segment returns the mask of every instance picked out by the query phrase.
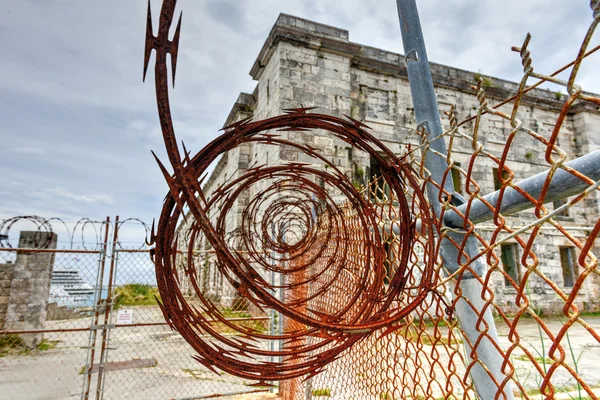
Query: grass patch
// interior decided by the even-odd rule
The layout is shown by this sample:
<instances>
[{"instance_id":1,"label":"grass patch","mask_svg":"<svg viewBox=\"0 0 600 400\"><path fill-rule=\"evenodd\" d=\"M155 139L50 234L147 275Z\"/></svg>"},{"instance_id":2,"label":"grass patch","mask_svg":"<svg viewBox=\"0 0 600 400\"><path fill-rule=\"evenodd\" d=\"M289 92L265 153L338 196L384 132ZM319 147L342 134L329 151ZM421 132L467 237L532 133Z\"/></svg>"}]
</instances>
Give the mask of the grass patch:
<instances>
[{"instance_id":1,"label":"grass patch","mask_svg":"<svg viewBox=\"0 0 600 400\"><path fill-rule=\"evenodd\" d=\"M125 284L127 285L120 286L115 289L115 294L116 298L114 308L117 309L123 306L154 305L157 304L155 296L160 298L158 288L150 285L142 284Z\"/></svg>"},{"instance_id":2,"label":"grass patch","mask_svg":"<svg viewBox=\"0 0 600 400\"><path fill-rule=\"evenodd\" d=\"M407 326L395 331L400 335L407 341L417 343L415 342L419 341L425 345L436 346L445 344L448 345L457 345L462 344L462 340L457 337L453 337L450 341L447 336L443 336L438 339L436 339L433 335L429 334L425 331L420 334L416 331L415 327Z\"/></svg>"},{"instance_id":3,"label":"grass patch","mask_svg":"<svg viewBox=\"0 0 600 400\"><path fill-rule=\"evenodd\" d=\"M560 387L554 386L555 393L569 393L574 392L578 390L578 385L572 385L570 386L564 386ZM542 395L540 388L533 388L526 391L526 394L532 396L538 395ZM571 395L569 395L571 399L584 400L592 399L586 393L584 397L577 395L574 397ZM591 388L598 388L598 385L592 385Z\"/></svg>"},{"instance_id":4,"label":"grass patch","mask_svg":"<svg viewBox=\"0 0 600 400\"><path fill-rule=\"evenodd\" d=\"M535 357L533 357L534 362L535 361L539 364L544 364L542 363L549 364L553 364L555 361L549 358ZM516 359L522 361L529 362L533 361L525 354L523 354L516 357L515 356Z\"/></svg>"},{"instance_id":5,"label":"grass patch","mask_svg":"<svg viewBox=\"0 0 600 400\"><path fill-rule=\"evenodd\" d=\"M246 321L237 321L231 322L234 326L247 328L259 332L267 332L267 321L261 320L248 320ZM222 322L217 323L213 323L212 326L217 332L222 333L240 333L236 330Z\"/></svg>"},{"instance_id":6,"label":"grass patch","mask_svg":"<svg viewBox=\"0 0 600 400\"><path fill-rule=\"evenodd\" d=\"M246 310L238 310L230 308L225 308L221 310L222 315L226 318L250 318L253 316Z\"/></svg>"},{"instance_id":7,"label":"grass patch","mask_svg":"<svg viewBox=\"0 0 600 400\"><path fill-rule=\"evenodd\" d=\"M60 341L49 341L44 339L36 346L37 350L44 351L52 349L56 347L59 342Z\"/></svg>"},{"instance_id":8,"label":"grass patch","mask_svg":"<svg viewBox=\"0 0 600 400\"><path fill-rule=\"evenodd\" d=\"M436 327L444 327L449 326L447 320L443 319L436 319L434 320L429 319L425 320L415 320L414 323L417 327L419 324L423 324L424 326L429 328ZM454 323L457 321L453 321Z\"/></svg>"},{"instance_id":9,"label":"grass patch","mask_svg":"<svg viewBox=\"0 0 600 400\"><path fill-rule=\"evenodd\" d=\"M600 316L600 311L591 311L587 312L581 312L579 315L582 317L590 316L595 317Z\"/></svg>"},{"instance_id":10,"label":"grass patch","mask_svg":"<svg viewBox=\"0 0 600 400\"><path fill-rule=\"evenodd\" d=\"M185 373L191 376L192 378L200 380L213 381L225 382L225 380L217 375L213 373L203 370L198 369L182 368L181 370Z\"/></svg>"},{"instance_id":11,"label":"grass patch","mask_svg":"<svg viewBox=\"0 0 600 400\"><path fill-rule=\"evenodd\" d=\"M480 71L476 73L475 72L474 77L475 81L479 82L481 79L482 83L482 86L486 88L493 87L494 85L493 80L490 78L482 75Z\"/></svg>"},{"instance_id":12,"label":"grass patch","mask_svg":"<svg viewBox=\"0 0 600 400\"><path fill-rule=\"evenodd\" d=\"M7 335L5 336L0 336L0 357L11 355L19 355L28 354L31 350L26 346L24 342L19 336L15 335Z\"/></svg>"},{"instance_id":13,"label":"grass patch","mask_svg":"<svg viewBox=\"0 0 600 400\"><path fill-rule=\"evenodd\" d=\"M55 348L60 341L51 341L44 339L33 349L26 345L23 339L17 335L5 335L0 337L0 357L11 356L26 355L31 354L37 351L46 351Z\"/></svg>"},{"instance_id":14,"label":"grass patch","mask_svg":"<svg viewBox=\"0 0 600 400\"><path fill-rule=\"evenodd\" d=\"M312 391L312 395L316 397L317 396L326 397L330 397L331 395L331 389L329 388L320 388L318 389L313 389Z\"/></svg>"},{"instance_id":15,"label":"grass patch","mask_svg":"<svg viewBox=\"0 0 600 400\"><path fill-rule=\"evenodd\" d=\"M234 319L242 319L238 321L230 321L229 323L236 327L244 327L259 332L266 332L268 327L268 320L252 320L252 314L245 309L233 308L226 307L219 310L222 316L227 320ZM231 333L235 334L240 332L235 329L222 322L214 322L209 325L219 333ZM204 314L207 318L211 319L208 314Z\"/></svg>"}]
</instances>

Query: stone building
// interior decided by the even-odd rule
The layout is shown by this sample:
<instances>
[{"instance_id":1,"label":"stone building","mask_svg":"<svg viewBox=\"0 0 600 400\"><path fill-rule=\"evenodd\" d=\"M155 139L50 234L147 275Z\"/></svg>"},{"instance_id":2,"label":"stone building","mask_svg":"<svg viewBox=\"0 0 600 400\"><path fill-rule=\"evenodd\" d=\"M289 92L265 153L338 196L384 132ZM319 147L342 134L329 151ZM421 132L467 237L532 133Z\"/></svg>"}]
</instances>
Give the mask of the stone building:
<instances>
[{"instance_id":1,"label":"stone building","mask_svg":"<svg viewBox=\"0 0 600 400\"><path fill-rule=\"evenodd\" d=\"M348 31L287 15L281 14L272 29L249 73L258 83L252 94L240 93L224 125L249 117L258 120L282 114L284 109L299 107L318 107L318 112L338 116L348 115L367 124L378 138L393 151L402 154L408 143L417 144L415 119L403 55L351 42ZM240 176L243 171L256 165L274 165L281 161L303 161L303 154L289 149L270 148L260 145L245 145L223 155L203 188L207 194L223 183ZM480 74L443 65L431 63L432 73L440 111L446 111L454 104L460 120L476 114L479 103L472 87ZM533 250L540 258L541 271L567 293L578 272L575 260L578 250L561 234L551 230L543 230ZM560 145L570 160L600 148L600 110L588 103L581 103L574 106L561 131ZM363 170L363 175L372 176L376 167L367 155L346 151L346 144L324 134L309 132L286 132L289 139L311 144L336 165L352 174ZM519 117L527 127L548 138L564 101L558 93L535 89L523 98ZM511 168L516 171L516 181L546 170L548 166L542 157L545 146L524 134L508 155ZM556 218L576 236L584 239L599 218L599 205L596 197L591 197L569 209L569 213ZM487 150L499 155L504 149L510 126L508 121L490 114L482 121L480 140ZM556 293L534 275L530 280L532 300L547 312L557 311L561 305ZM494 105L516 93L519 84L486 76L483 81L490 106ZM521 246L507 242L499 251L505 271L517 279L523 272ZM494 172L496 165L488 158L475 167L473 178L481 185L481 193L492 193L498 185ZM497 274L493 281L497 302L510 309L517 290L507 284L502 274ZM600 295L594 275L580 293L578 303L588 309L594 307ZM467 142L455 144L452 157L458 165L466 168L473 152ZM232 291L225 288L212 271L204 280L207 289L226 299L231 299ZM240 224L241 214L237 213L227 220L227 231L231 232ZM523 212L508 221L524 223L533 220L532 213ZM465 191L463 177L457 173L456 191ZM244 199L240 198L237 208L242 212ZM502 107L502 111L510 113L511 108Z\"/></svg>"}]
</instances>

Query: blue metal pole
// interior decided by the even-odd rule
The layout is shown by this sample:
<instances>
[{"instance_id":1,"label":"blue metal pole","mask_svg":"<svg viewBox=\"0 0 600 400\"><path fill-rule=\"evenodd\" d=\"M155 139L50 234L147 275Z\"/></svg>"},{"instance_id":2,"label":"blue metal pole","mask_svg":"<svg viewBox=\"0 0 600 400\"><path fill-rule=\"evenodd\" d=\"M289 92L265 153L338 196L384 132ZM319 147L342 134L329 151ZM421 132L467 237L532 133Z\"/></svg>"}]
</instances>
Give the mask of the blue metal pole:
<instances>
[{"instance_id":1,"label":"blue metal pole","mask_svg":"<svg viewBox=\"0 0 600 400\"><path fill-rule=\"evenodd\" d=\"M570 197L582 193L592 185L563 169L558 169L553 176L544 200L545 204ZM596 182L600 180L600 150L598 150L564 164ZM507 215L527 209L535 207L535 205L518 191L511 187L506 187L499 209L502 214ZM549 172L543 172L514 184L520 189L536 199L540 196L542 189L547 179ZM481 200L475 199L469 208L468 220L475 224L492 219L494 215L493 211ZM464 220L455 210L447 210L444 216L444 222L446 226L459 228L464 226ZM486 202L494 206L497 204L500 192L496 191L483 197ZM457 210L464 215L467 208L467 204L457 205Z\"/></svg>"},{"instance_id":2,"label":"blue metal pole","mask_svg":"<svg viewBox=\"0 0 600 400\"><path fill-rule=\"evenodd\" d=\"M428 198L435 215L439 218L441 213L443 190L451 197L462 199L454 190L451 174L447 174L444 182L444 175L448 167L446 160L447 149L442 136L443 132L429 64L415 0L397 0L397 4L409 81L418 129L423 133L423 140L430 148L423 154L425 167L431 175L427 188ZM509 400L513 399L511 383L506 381L501 392L497 383L502 384L506 377L502 370L504 359L500 351L496 347L499 341L494 319L485 296L485 289L479 280L471 273L465 272L453 291L458 298L455 302L454 313L467 340L464 341L470 361L476 363L471 369L471 376L480 399L488 399L503 398ZM479 253L476 238L472 235L467 238L464 232L449 232L441 240L441 254L446 272L451 275L464 265L466 258L471 259ZM474 273L481 276L485 273L487 267L478 261L470 267ZM466 239L465 254L461 254L449 238L460 244ZM480 340L474 352L470 346ZM435 184L443 188L442 192Z\"/></svg>"}]
</instances>

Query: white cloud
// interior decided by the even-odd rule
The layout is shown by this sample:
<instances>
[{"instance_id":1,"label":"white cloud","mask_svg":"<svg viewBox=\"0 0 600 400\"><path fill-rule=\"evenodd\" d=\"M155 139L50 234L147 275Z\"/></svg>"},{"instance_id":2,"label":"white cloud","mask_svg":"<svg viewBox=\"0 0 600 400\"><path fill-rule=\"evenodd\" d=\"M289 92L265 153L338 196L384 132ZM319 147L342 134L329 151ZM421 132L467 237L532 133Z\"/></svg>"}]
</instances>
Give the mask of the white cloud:
<instances>
[{"instance_id":1,"label":"white cloud","mask_svg":"<svg viewBox=\"0 0 600 400\"><path fill-rule=\"evenodd\" d=\"M4 49L0 63L0 119L4 123L0 127L0 167L7 178L0 189L3 201L0 211L6 213L84 216L100 219L107 215L135 216L148 221L159 213L166 186L149 150L153 149L165 159L154 97L152 62L146 83L142 83L143 54L147 0L85 2L75 0L21 1L0 4L0 48ZM321 0L180 0L177 7L184 11L175 91L170 94L178 135L194 153L216 136L240 91L251 92L256 85L247 74L279 13L283 12L350 30L351 41L399 52L402 48L395 2L372 0L334 2ZM591 19L588 2L542 1L523 1L483 2L475 0L452 0L444 2L418 1L430 60L518 81L522 69L518 55L510 51L511 46L520 45L528 30L533 34L531 47L535 70L549 73L573 59ZM580 81L586 90L600 92L600 83L596 78L599 56L594 56L582 70ZM155 30L158 25L159 0L152 0ZM592 47L600 42L595 37Z\"/></svg>"},{"instance_id":2,"label":"white cloud","mask_svg":"<svg viewBox=\"0 0 600 400\"><path fill-rule=\"evenodd\" d=\"M48 188L43 188L41 194L42 196L47 195L54 197L58 197L70 202L76 203L80 202L88 204L93 204L97 203L113 205L114 203L112 196L105 194L83 194L75 193L62 187L50 187Z\"/></svg>"}]
</instances>

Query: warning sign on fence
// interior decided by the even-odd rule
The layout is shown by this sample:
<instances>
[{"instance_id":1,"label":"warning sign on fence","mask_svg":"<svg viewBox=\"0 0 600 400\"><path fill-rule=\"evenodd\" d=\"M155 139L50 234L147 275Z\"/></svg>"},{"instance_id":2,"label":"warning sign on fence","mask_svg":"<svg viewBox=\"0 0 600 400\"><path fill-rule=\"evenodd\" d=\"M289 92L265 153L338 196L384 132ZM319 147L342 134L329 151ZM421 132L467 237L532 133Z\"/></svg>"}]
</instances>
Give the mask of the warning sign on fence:
<instances>
[{"instance_id":1,"label":"warning sign on fence","mask_svg":"<svg viewBox=\"0 0 600 400\"><path fill-rule=\"evenodd\" d=\"M131 324L133 323L132 310L119 310L118 313L117 320L117 324Z\"/></svg>"}]
</instances>

